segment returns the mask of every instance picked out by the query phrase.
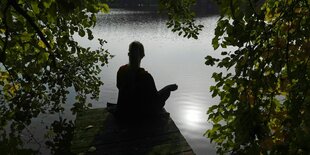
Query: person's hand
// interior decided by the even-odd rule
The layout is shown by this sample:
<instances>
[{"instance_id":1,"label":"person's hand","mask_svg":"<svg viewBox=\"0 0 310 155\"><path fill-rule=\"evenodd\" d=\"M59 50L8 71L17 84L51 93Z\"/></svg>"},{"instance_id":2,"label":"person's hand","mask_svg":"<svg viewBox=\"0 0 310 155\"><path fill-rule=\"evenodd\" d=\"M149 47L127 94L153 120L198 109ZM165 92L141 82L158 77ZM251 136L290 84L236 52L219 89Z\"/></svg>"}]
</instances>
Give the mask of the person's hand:
<instances>
[{"instance_id":1,"label":"person's hand","mask_svg":"<svg viewBox=\"0 0 310 155\"><path fill-rule=\"evenodd\" d=\"M178 86L176 84L172 84L167 86L166 86L169 91L174 91L178 89Z\"/></svg>"}]
</instances>

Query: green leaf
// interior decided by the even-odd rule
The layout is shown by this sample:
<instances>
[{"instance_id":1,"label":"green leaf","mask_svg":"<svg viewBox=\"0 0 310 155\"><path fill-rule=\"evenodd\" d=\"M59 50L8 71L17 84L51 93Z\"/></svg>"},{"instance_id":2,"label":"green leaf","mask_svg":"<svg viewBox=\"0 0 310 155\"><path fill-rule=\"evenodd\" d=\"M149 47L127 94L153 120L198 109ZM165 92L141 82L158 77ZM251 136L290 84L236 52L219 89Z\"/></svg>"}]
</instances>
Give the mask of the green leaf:
<instances>
[{"instance_id":1,"label":"green leaf","mask_svg":"<svg viewBox=\"0 0 310 155\"><path fill-rule=\"evenodd\" d=\"M213 48L216 50L219 46L218 39L219 38L213 38L212 41Z\"/></svg>"},{"instance_id":2,"label":"green leaf","mask_svg":"<svg viewBox=\"0 0 310 155\"><path fill-rule=\"evenodd\" d=\"M45 43L41 40L39 40L38 45L39 46L43 48L47 48L46 47Z\"/></svg>"},{"instance_id":3,"label":"green leaf","mask_svg":"<svg viewBox=\"0 0 310 155\"><path fill-rule=\"evenodd\" d=\"M53 0L44 0L43 3L44 7L46 8L50 8L51 4L55 1Z\"/></svg>"},{"instance_id":4,"label":"green leaf","mask_svg":"<svg viewBox=\"0 0 310 155\"><path fill-rule=\"evenodd\" d=\"M209 56L205 57L206 61L205 64L208 65L212 66L215 65L215 62L218 62L218 59L213 58L212 56L208 55Z\"/></svg>"},{"instance_id":5,"label":"green leaf","mask_svg":"<svg viewBox=\"0 0 310 155\"><path fill-rule=\"evenodd\" d=\"M85 35L85 31L84 30L80 28L78 32L78 34L82 37L86 36Z\"/></svg>"},{"instance_id":6,"label":"green leaf","mask_svg":"<svg viewBox=\"0 0 310 155\"><path fill-rule=\"evenodd\" d=\"M109 13L110 11L110 10L109 6L105 3L104 3L100 5L102 6L101 7L100 11L103 13Z\"/></svg>"},{"instance_id":7,"label":"green leaf","mask_svg":"<svg viewBox=\"0 0 310 155\"><path fill-rule=\"evenodd\" d=\"M46 63L49 57L49 53L47 52L40 52L38 62L39 64L43 64Z\"/></svg>"},{"instance_id":8,"label":"green leaf","mask_svg":"<svg viewBox=\"0 0 310 155\"><path fill-rule=\"evenodd\" d=\"M91 30L90 29L86 29L87 31L89 41L90 39L91 41L94 37Z\"/></svg>"},{"instance_id":9,"label":"green leaf","mask_svg":"<svg viewBox=\"0 0 310 155\"><path fill-rule=\"evenodd\" d=\"M40 10L38 6L38 2L36 1L30 1L31 6L33 11L35 14L39 14L40 12Z\"/></svg>"},{"instance_id":10,"label":"green leaf","mask_svg":"<svg viewBox=\"0 0 310 155\"><path fill-rule=\"evenodd\" d=\"M21 40L25 42L29 42L32 38L32 35L34 35L26 32L25 32L23 33L22 33L20 37L21 37Z\"/></svg>"}]
</instances>

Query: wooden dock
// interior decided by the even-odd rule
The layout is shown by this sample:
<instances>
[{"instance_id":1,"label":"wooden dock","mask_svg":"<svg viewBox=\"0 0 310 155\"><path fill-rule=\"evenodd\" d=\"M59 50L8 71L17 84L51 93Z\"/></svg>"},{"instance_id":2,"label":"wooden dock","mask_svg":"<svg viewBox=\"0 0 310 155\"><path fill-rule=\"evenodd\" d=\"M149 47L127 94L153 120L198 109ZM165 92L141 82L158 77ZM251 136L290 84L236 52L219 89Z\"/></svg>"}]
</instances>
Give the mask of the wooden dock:
<instances>
[{"instance_id":1,"label":"wooden dock","mask_svg":"<svg viewBox=\"0 0 310 155\"><path fill-rule=\"evenodd\" d=\"M165 118L159 119L146 124L128 125L120 123L116 120L112 114L108 112L106 108L101 108L99 109L92 109L78 114L75 121L76 125L71 147L71 151L76 154L89 154L112 155L120 155L127 154L125 155L154 154L179 154L190 155L195 154L169 115Z\"/></svg>"}]
</instances>

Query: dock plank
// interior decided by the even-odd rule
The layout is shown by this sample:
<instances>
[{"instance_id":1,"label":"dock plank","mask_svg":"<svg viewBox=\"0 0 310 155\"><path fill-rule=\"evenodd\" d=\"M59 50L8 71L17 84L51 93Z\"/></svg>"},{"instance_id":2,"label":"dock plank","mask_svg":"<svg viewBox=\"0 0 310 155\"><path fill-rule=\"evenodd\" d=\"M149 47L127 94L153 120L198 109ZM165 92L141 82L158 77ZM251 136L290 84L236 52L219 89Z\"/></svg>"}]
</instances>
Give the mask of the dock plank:
<instances>
[{"instance_id":1,"label":"dock plank","mask_svg":"<svg viewBox=\"0 0 310 155\"><path fill-rule=\"evenodd\" d=\"M111 154L116 155L129 154L184 154L189 155L194 154L192 149L183 136L173 121L170 117L159 119L146 124L125 125L117 121L113 115L108 112L106 108L101 108L97 109L91 109L77 114L76 121L75 120L76 127L74 133L74 137L71 144L71 151L76 154Z\"/></svg>"}]
</instances>

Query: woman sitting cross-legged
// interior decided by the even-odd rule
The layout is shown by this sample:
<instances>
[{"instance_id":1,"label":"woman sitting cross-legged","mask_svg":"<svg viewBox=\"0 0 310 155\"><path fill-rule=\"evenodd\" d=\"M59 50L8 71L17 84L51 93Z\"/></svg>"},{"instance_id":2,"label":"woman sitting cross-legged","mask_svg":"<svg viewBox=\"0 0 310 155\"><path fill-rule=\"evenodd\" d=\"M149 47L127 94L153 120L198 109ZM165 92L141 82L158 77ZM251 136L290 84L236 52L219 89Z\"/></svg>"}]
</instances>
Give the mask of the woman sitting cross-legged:
<instances>
[{"instance_id":1,"label":"woman sitting cross-legged","mask_svg":"<svg viewBox=\"0 0 310 155\"><path fill-rule=\"evenodd\" d=\"M119 90L116 113L118 117L123 118L131 118L156 117L162 111L166 101L169 97L171 91L174 91L179 87L175 84L168 85L159 91L157 91L154 80L151 74L146 71L145 69L140 67L141 60L145 56L144 52L144 48L142 44L137 41L133 41L129 46L129 54L128 52L129 60L129 64L124 65L120 67L117 73L117 87Z\"/></svg>"}]
</instances>

